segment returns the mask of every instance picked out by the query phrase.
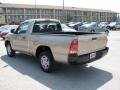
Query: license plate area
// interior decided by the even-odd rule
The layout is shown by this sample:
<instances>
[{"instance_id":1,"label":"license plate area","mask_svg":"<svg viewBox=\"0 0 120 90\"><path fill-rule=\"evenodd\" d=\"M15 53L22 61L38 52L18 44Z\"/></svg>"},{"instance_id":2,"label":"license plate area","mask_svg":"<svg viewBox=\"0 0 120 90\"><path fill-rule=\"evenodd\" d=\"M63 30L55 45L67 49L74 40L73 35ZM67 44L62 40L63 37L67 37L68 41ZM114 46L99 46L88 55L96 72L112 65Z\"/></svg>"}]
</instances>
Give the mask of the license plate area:
<instances>
[{"instance_id":1,"label":"license plate area","mask_svg":"<svg viewBox=\"0 0 120 90\"><path fill-rule=\"evenodd\" d=\"M95 52L90 54L90 59L95 59L96 57L96 53Z\"/></svg>"}]
</instances>

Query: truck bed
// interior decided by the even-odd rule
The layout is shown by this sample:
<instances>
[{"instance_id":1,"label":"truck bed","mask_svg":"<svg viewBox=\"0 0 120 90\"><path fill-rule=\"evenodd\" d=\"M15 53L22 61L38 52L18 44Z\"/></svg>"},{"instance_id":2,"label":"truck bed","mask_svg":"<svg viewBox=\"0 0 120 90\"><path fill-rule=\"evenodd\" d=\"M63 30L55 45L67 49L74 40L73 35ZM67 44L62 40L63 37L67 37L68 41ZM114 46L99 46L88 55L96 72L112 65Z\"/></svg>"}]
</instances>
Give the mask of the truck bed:
<instances>
[{"instance_id":1,"label":"truck bed","mask_svg":"<svg viewBox=\"0 0 120 90\"><path fill-rule=\"evenodd\" d=\"M42 34L62 34L65 35L63 34L67 35L65 34L70 35L80 35L93 34L102 34L100 33L96 33L84 32L48 32L44 33L31 33L36 35L39 34L37 35Z\"/></svg>"},{"instance_id":2,"label":"truck bed","mask_svg":"<svg viewBox=\"0 0 120 90\"><path fill-rule=\"evenodd\" d=\"M52 40L57 41L58 39L58 42L60 37L62 39L61 43L65 43L67 41L65 40L70 40L70 41L67 47L69 50L69 46L71 41L72 40L76 38L78 39L78 45L79 43L78 48L78 55L81 55L93 52L104 49L105 48L107 43L107 39L106 34L100 33L95 33L81 32L49 32L45 33L36 33L32 35L41 35L46 37L47 38L46 36L49 36L49 39L50 37L55 38ZM70 37L71 37L71 39L67 38ZM57 40L54 39L56 38ZM50 39L48 40L51 41Z\"/></svg>"}]
</instances>

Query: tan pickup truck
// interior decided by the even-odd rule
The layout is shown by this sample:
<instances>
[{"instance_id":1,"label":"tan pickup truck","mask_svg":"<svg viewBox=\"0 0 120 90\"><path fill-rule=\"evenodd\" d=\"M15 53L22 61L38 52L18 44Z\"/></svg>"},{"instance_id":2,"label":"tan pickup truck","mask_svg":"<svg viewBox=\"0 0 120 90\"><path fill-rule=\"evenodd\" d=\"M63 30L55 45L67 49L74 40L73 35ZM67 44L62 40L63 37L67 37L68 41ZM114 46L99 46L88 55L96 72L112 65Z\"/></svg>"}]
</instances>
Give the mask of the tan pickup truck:
<instances>
[{"instance_id":1,"label":"tan pickup truck","mask_svg":"<svg viewBox=\"0 0 120 90\"><path fill-rule=\"evenodd\" d=\"M6 36L5 40L5 44L8 56L11 57L15 56L15 52L17 51L37 57L40 63L40 66L44 72L49 72L53 71L55 67L54 67L56 62L67 64L72 64L76 63L80 64L87 63L94 61L101 58L105 55L106 55L108 51L108 47L106 47L107 41L107 35L102 33L94 33L76 32L62 32L62 30L61 25L59 21L54 19L30 19L32 20L27 20L22 23L21 24L17 29L18 30L11 30L11 33Z\"/></svg>"}]
</instances>

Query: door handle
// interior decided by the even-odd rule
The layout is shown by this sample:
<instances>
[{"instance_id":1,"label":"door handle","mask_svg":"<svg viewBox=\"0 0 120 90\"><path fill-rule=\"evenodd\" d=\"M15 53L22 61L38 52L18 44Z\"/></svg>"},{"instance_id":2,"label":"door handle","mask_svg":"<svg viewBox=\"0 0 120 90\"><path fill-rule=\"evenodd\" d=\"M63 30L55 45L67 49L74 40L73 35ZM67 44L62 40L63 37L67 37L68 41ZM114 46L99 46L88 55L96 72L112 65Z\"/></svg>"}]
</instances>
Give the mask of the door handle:
<instances>
[{"instance_id":1,"label":"door handle","mask_svg":"<svg viewBox=\"0 0 120 90\"><path fill-rule=\"evenodd\" d=\"M97 37L93 37L92 40L97 40Z\"/></svg>"}]
</instances>

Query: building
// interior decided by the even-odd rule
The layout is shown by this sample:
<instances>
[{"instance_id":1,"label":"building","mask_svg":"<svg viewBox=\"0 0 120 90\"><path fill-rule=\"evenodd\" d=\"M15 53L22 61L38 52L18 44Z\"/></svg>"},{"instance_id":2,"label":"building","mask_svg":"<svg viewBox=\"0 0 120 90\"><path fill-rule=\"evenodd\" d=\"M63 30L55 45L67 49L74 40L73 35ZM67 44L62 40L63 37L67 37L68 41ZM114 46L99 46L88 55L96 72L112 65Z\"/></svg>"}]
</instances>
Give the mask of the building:
<instances>
[{"instance_id":1,"label":"building","mask_svg":"<svg viewBox=\"0 0 120 90\"><path fill-rule=\"evenodd\" d=\"M2 3L1 5L0 3L0 7L2 10L2 15L4 15L6 23L9 23L15 21L22 21L27 19L42 18L53 18L58 19L62 22L72 21L87 22L94 22L98 21L96 22L106 21L110 22L111 21L116 21L117 19L117 13L110 10L91 9L85 8L68 7L66 7L65 6L64 11L62 6L56 6L40 5L34 5L18 4L14 4Z\"/></svg>"},{"instance_id":2,"label":"building","mask_svg":"<svg viewBox=\"0 0 120 90\"><path fill-rule=\"evenodd\" d=\"M5 23L5 17L3 13L1 7L0 9L0 25Z\"/></svg>"}]
</instances>

